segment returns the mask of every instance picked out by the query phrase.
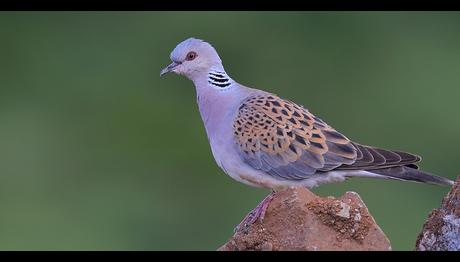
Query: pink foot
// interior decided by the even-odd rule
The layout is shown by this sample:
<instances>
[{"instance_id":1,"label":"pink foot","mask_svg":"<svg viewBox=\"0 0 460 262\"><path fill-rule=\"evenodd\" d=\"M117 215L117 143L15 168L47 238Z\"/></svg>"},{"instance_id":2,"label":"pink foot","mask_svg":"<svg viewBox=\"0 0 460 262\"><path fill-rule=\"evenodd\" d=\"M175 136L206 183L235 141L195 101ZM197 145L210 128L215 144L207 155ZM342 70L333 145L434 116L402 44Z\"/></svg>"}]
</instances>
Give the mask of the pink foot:
<instances>
[{"instance_id":1,"label":"pink foot","mask_svg":"<svg viewBox=\"0 0 460 262\"><path fill-rule=\"evenodd\" d=\"M241 229L245 231L247 231L249 227L249 226L256 222L258 219L261 223L263 221L266 211L270 203L274 197L275 193L272 191L269 195L262 200L250 213L245 216L245 217L240 223L234 230L235 233Z\"/></svg>"}]
</instances>

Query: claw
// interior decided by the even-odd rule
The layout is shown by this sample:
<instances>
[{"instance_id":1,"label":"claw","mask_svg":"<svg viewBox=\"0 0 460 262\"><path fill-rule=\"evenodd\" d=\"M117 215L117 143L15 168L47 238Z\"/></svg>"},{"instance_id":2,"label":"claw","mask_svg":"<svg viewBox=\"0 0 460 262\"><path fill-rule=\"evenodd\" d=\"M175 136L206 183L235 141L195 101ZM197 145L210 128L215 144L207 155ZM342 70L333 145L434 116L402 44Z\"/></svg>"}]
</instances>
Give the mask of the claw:
<instances>
[{"instance_id":1,"label":"claw","mask_svg":"<svg viewBox=\"0 0 460 262\"><path fill-rule=\"evenodd\" d=\"M234 228L234 233L241 231L246 234L247 232L248 234L249 227L257 221L262 222L265 216L266 211L270 203L274 197L274 192L272 191L268 196L264 198L264 200L255 207L251 212L247 214L243 220L241 221L239 225Z\"/></svg>"}]
</instances>

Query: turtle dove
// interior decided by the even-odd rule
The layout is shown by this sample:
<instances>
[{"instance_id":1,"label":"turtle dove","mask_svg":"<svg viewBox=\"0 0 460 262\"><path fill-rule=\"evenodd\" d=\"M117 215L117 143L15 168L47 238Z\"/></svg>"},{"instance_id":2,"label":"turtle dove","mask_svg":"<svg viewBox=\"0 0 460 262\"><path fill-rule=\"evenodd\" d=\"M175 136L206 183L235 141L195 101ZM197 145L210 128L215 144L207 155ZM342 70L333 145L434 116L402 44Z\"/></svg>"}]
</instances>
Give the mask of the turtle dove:
<instances>
[{"instance_id":1,"label":"turtle dove","mask_svg":"<svg viewBox=\"0 0 460 262\"><path fill-rule=\"evenodd\" d=\"M199 39L189 38L177 45L170 55L172 63L162 70L160 75L170 72L182 75L193 81L196 89L197 101L215 161L222 170L234 179L247 185L272 189L271 193L243 220L237 228L249 225L259 219L263 219L267 207L276 191L289 187L304 187L311 188L323 183L338 182L351 177L365 177L402 180L444 185L453 185L452 181L446 178L435 176L419 170L416 164L422 159L415 154L363 145L352 141L332 127L300 105L271 93L245 86L232 79L225 71L221 60L217 52L209 43Z\"/></svg>"}]
</instances>

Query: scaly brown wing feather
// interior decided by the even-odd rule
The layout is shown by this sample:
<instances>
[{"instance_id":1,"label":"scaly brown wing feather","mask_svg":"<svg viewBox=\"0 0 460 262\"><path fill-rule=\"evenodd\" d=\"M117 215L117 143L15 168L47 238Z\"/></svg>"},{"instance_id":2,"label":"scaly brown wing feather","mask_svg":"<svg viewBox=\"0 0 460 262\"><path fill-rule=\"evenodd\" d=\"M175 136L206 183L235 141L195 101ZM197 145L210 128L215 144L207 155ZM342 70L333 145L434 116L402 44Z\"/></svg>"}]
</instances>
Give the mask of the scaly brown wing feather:
<instances>
[{"instance_id":1,"label":"scaly brown wing feather","mask_svg":"<svg viewBox=\"0 0 460 262\"><path fill-rule=\"evenodd\" d=\"M254 168L262 170L275 177L286 179L304 179L310 175L333 170L366 170L379 169L397 166L406 166L417 168L414 163L420 161L420 157L409 153L388 150L361 145L353 142L304 108L290 101L282 99L272 94L261 94L246 99L241 105L233 126L237 147L243 160Z\"/></svg>"},{"instance_id":2,"label":"scaly brown wing feather","mask_svg":"<svg viewBox=\"0 0 460 262\"><path fill-rule=\"evenodd\" d=\"M355 162L358 151L348 138L344 136L302 107L290 101L282 99L274 95L269 94L265 95L256 95L245 100L239 108L239 112L234 122L234 133L238 148L243 159L254 168L262 170L274 176L287 179L302 179L319 171L328 171L345 164L351 165Z\"/></svg>"}]
</instances>

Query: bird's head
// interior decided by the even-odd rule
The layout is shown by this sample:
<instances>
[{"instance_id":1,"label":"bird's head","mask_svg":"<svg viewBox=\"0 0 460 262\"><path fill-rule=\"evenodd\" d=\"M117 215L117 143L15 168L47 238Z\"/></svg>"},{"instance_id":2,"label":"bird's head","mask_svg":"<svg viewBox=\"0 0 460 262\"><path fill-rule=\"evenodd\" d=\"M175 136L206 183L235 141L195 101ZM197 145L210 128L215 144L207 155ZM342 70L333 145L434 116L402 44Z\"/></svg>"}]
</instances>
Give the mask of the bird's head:
<instances>
[{"instance_id":1,"label":"bird's head","mask_svg":"<svg viewBox=\"0 0 460 262\"><path fill-rule=\"evenodd\" d=\"M211 67L222 67L222 62L215 49L208 43L202 40L194 38L188 38L177 45L171 53L170 56L172 63L160 71L160 76L161 76L169 72L173 72L177 74L183 75L192 80L195 77L203 73L207 73Z\"/></svg>"}]
</instances>

